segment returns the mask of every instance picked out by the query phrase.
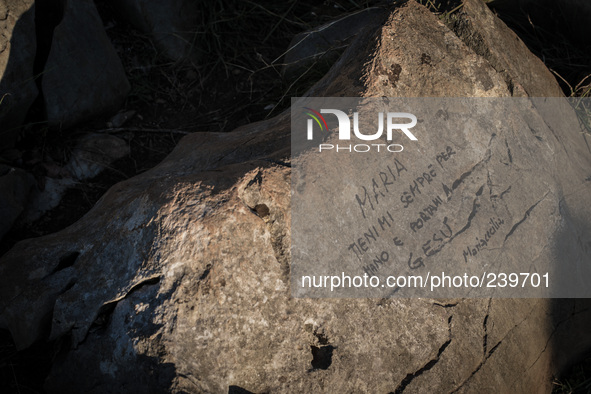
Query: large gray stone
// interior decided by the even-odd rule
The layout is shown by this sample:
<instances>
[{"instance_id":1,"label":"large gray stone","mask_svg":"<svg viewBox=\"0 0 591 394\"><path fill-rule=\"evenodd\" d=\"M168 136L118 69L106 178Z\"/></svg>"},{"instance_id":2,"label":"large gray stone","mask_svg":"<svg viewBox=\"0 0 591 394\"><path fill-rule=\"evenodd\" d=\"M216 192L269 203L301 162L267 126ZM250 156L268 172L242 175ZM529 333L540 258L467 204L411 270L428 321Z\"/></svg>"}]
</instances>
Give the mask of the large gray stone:
<instances>
[{"instance_id":1,"label":"large gray stone","mask_svg":"<svg viewBox=\"0 0 591 394\"><path fill-rule=\"evenodd\" d=\"M33 69L36 50L35 25L35 10L34 1L12 0L3 0L0 4L0 149L11 146L15 141L18 134L16 130L21 125L30 106L37 96L38 91L34 81L34 73Z\"/></svg>"},{"instance_id":2,"label":"large gray stone","mask_svg":"<svg viewBox=\"0 0 591 394\"><path fill-rule=\"evenodd\" d=\"M94 3L90 0L65 1L62 21L55 27L51 48L42 79L42 88L48 124L52 126L66 128L97 115L116 111L123 103L127 96L130 86L118 56L105 32Z\"/></svg>"},{"instance_id":3,"label":"large gray stone","mask_svg":"<svg viewBox=\"0 0 591 394\"><path fill-rule=\"evenodd\" d=\"M446 300L418 299L297 299L290 296L290 118L287 112L275 118L243 127L231 133L202 133L186 136L159 167L114 186L83 219L61 232L18 244L0 260L0 327L8 327L20 349L45 336L70 339L56 361L47 382L48 392L225 392L230 389L263 392L548 392L553 374L589 347L588 326L591 314L586 300L514 299L468 299ZM476 53L433 15L412 0L393 8L384 26L361 33L327 75L309 93L318 96L511 96L505 77L489 61ZM563 168L547 176L565 187L563 206L580 210L589 186L577 178L591 166L583 134L543 134ZM522 135L514 137L525 145L512 159L533 158L542 148ZM563 213L567 233L589 225L589 212L583 210L575 223ZM477 139L464 147L468 153L489 142ZM525 202L515 201L515 210L529 216ZM440 142L445 136L434 133L427 137L432 144ZM491 171L506 164L496 158L488 164ZM474 164L468 159L458 164L468 169ZM544 94L554 93L551 79ZM460 213L463 205L457 200L453 202ZM524 232L516 232L511 237L524 237Z\"/></svg>"}]
</instances>

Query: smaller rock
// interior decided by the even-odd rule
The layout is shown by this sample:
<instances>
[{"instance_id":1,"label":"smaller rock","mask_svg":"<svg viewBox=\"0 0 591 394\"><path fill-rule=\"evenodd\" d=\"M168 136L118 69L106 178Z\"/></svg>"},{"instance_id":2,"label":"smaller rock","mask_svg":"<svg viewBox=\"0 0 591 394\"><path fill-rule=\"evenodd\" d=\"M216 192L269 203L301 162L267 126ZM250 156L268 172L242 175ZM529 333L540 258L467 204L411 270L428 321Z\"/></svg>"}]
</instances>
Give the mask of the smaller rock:
<instances>
[{"instance_id":1,"label":"smaller rock","mask_svg":"<svg viewBox=\"0 0 591 394\"><path fill-rule=\"evenodd\" d=\"M68 163L65 167L73 176L74 179L78 181L95 177L115 160L122 158L129 154L129 147L126 141L113 135L89 134L77 144Z\"/></svg>"},{"instance_id":2,"label":"smaller rock","mask_svg":"<svg viewBox=\"0 0 591 394\"><path fill-rule=\"evenodd\" d=\"M49 126L66 128L97 115L115 111L122 105L130 89L122 64L105 31L97 10L93 2L89 0L73 1L66 2L61 23L55 28L51 48L42 79L42 88Z\"/></svg>"},{"instance_id":3,"label":"smaller rock","mask_svg":"<svg viewBox=\"0 0 591 394\"><path fill-rule=\"evenodd\" d=\"M25 207L32 189L35 184L35 180L33 176L25 171L20 169L0 164L0 239L8 232Z\"/></svg>"},{"instance_id":4,"label":"smaller rock","mask_svg":"<svg viewBox=\"0 0 591 394\"><path fill-rule=\"evenodd\" d=\"M44 186L43 190L35 189L32 196L31 203L23 214L23 222L30 223L38 219L46 212L58 206L65 192L78 182L95 177L113 162L129 154L129 146L125 140L109 134L89 134L82 138L74 150L68 163L62 168L43 178Z\"/></svg>"}]
</instances>

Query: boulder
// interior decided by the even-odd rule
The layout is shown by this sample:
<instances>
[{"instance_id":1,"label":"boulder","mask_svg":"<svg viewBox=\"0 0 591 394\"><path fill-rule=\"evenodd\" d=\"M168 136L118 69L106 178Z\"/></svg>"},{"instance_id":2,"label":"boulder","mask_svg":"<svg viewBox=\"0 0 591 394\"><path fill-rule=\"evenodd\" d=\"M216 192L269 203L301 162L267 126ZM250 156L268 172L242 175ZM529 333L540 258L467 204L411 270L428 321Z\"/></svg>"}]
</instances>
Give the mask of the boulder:
<instances>
[{"instance_id":1,"label":"boulder","mask_svg":"<svg viewBox=\"0 0 591 394\"><path fill-rule=\"evenodd\" d=\"M201 133L188 135L159 166L112 187L86 216L66 230L40 238L20 242L0 260L0 327L9 329L19 349L44 338L63 339L63 348L50 373L46 386L47 392L326 392L548 392L553 374L589 347L588 326L591 316L588 302L580 300L474 298L470 299L316 299L291 297L290 284L291 189L290 117L287 111L272 119L244 126L231 133ZM331 70L308 94L315 96L403 97L408 96L512 96L505 76L421 5L409 0L388 8L385 25L362 31ZM513 137L524 145L512 160L554 149L558 155L563 170L548 174L550 184L589 169L590 157L582 133L565 134L554 127L540 136L546 145L536 145L529 135ZM563 195L561 217L568 236L589 224L589 211L574 222L565 212L590 191L588 184L573 177L567 193L576 181L577 193ZM489 140L477 135L463 146L470 159ZM479 171L471 176L472 159L459 162L466 185L482 175ZM547 211L529 211L524 201L515 211L525 217L543 214ZM551 78L538 86L548 86L541 94L553 95L555 81ZM447 137L434 132L425 138L435 146ZM506 164L496 156L488 165L492 173ZM574 238L574 244L587 259L590 252ZM526 231L515 231L512 237L527 242ZM519 81L526 80L517 67L510 77ZM464 212L462 199L452 201L458 212ZM506 33L506 26L494 23L500 37ZM533 55L526 51L518 55L534 63ZM589 232L581 232L581 242L589 238Z\"/></svg>"},{"instance_id":2,"label":"boulder","mask_svg":"<svg viewBox=\"0 0 591 394\"><path fill-rule=\"evenodd\" d=\"M152 38L157 47L169 58L175 61L183 60L196 55L194 47L198 38L197 32L198 28L198 10L197 3L187 0L160 1L156 0L125 0L121 1L110 1L117 10L121 17L127 20L138 29Z\"/></svg>"},{"instance_id":3,"label":"boulder","mask_svg":"<svg viewBox=\"0 0 591 394\"><path fill-rule=\"evenodd\" d=\"M51 47L42 78L42 88L47 120L50 126L66 128L97 115L116 111L123 103L130 89L129 83L117 54L104 30L103 25L94 3L90 0L65 1L61 22L55 27Z\"/></svg>"},{"instance_id":4,"label":"boulder","mask_svg":"<svg viewBox=\"0 0 591 394\"><path fill-rule=\"evenodd\" d=\"M129 149L128 142L114 135L93 133L89 133L80 137L70 156L69 160L64 167L58 167L50 174L42 178L43 188L34 188L31 194L30 199L19 220L18 225L29 225L37 220L50 210L59 205L66 191L82 181L89 180L97 176L115 161L129 155Z\"/></svg>"},{"instance_id":5,"label":"boulder","mask_svg":"<svg viewBox=\"0 0 591 394\"><path fill-rule=\"evenodd\" d=\"M36 50L35 27L35 1L8 0L0 2L0 136L0 150L12 146L18 135L17 130L22 124L29 108L37 96L38 91L34 81L34 63Z\"/></svg>"}]
</instances>

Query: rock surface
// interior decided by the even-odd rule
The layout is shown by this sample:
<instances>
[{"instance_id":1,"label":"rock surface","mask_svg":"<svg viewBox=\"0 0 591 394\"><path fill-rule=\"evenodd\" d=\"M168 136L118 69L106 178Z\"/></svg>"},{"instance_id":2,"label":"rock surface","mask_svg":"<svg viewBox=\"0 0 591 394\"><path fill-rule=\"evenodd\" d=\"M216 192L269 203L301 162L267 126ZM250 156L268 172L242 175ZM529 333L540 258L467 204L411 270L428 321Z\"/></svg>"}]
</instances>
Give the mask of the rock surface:
<instances>
[{"instance_id":1,"label":"rock surface","mask_svg":"<svg viewBox=\"0 0 591 394\"><path fill-rule=\"evenodd\" d=\"M123 103L130 89L130 86L118 56L105 32L94 3L90 0L66 1L61 22L55 27L51 47L42 78L42 88L48 123L54 127L67 128L79 122L104 113L115 112Z\"/></svg>"},{"instance_id":2,"label":"rock surface","mask_svg":"<svg viewBox=\"0 0 591 394\"><path fill-rule=\"evenodd\" d=\"M18 244L0 260L0 327L8 328L21 349L44 337L69 339L47 380L48 392L221 392L243 389L255 392L511 392L549 391L553 374L589 347L588 326L591 316L586 300L516 299L401 300L397 299L299 299L290 297L290 121L288 112L267 121L248 125L230 133L205 133L186 136L168 158L153 170L114 186L83 219L61 232ZM412 0L392 8L383 27L362 32L328 74L309 93L318 96L509 96L517 90L511 88L506 75L527 88L526 78L516 67L502 74L493 62L475 52L433 15ZM581 134L551 136L550 144L562 147L569 163L563 164L577 173L591 163ZM557 83L550 77L538 84L539 94L553 96ZM532 54L524 51L506 56L536 64ZM505 25L492 23L498 37L508 34ZM589 217L580 217L588 226Z\"/></svg>"},{"instance_id":3,"label":"rock surface","mask_svg":"<svg viewBox=\"0 0 591 394\"><path fill-rule=\"evenodd\" d=\"M22 123L29 108L37 96L38 91L33 78L34 74L33 70L36 50L35 37L35 10L34 1L8 0L0 2L0 149L9 147L15 142L17 134L16 130Z\"/></svg>"},{"instance_id":4,"label":"rock surface","mask_svg":"<svg viewBox=\"0 0 591 394\"><path fill-rule=\"evenodd\" d=\"M166 56L175 61L179 61L195 55L194 47L199 36L197 35L198 25L197 18L198 12L197 3L189 0L173 0L165 1L143 0L117 0L111 2L121 15L135 26L139 30L152 37L156 45Z\"/></svg>"}]
</instances>

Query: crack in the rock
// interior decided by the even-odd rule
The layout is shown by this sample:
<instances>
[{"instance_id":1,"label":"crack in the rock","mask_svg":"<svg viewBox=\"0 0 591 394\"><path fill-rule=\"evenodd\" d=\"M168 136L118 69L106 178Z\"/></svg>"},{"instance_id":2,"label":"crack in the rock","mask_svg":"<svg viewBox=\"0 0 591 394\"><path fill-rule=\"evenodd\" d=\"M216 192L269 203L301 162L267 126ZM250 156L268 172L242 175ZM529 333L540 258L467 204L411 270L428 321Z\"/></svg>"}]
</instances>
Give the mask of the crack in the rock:
<instances>
[{"instance_id":1,"label":"crack in the rock","mask_svg":"<svg viewBox=\"0 0 591 394\"><path fill-rule=\"evenodd\" d=\"M461 302L457 301L459 302L451 303L447 303L443 304L438 302L434 302L433 305L445 308L452 308L458 305Z\"/></svg>"},{"instance_id":2,"label":"crack in the rock","mask_svg":"<svg viewBox=\"0 0 591 394\"><path fill-rule=\"evenodd\" d=\"M491 178L489 169L487 167L487 185L489 189L489 196L492 197L492 193L494 185Z\"/></svg>"},{"instance_id":3,"label":"crack in the rock","mask_svg":"<svg viewBox=\"0 0 591 394\"><path fill-rule=\"evenodd\" d=\"M479 162L469 170L461 174L460 177L453 182L451 187L452 191L458 188L461 184L468 176L472 174L478 164L480 164L480 162Z\"/></svg>"},{"instance_id":4,"label":"crack in the rock","mask_svg":"<svg viewBox=\"0 0 591 394\"><path fill-rule=\"evenodd\" d=\"M82 339L79 343L73 343L72 345L76 347L85 342L91 332L101 327L107 326L110 322L111 317L118 303L127 298L145 286L154 285L160 282L161 278L161 275L157 275L148 277L141 280L130 288L125 294L115 299L106 302L99 308L93 321L88 327ZM76 327L72 327L73 330Z\"/></svg>"},{"instance_id":5,"label":"crack in the rock","mask_svg":"<svg viewBox=\"0 0 591 394\"><path fill-rule=\"evenodd\" d=\"M206 280L209 275L211 271L212 265L213 264L207 264L204 270L199 278L199 282L200 281Z\"/></svg>"},{"instance_id":6,"label":"crack in the rock","mask_svg":"<svg viewBox=\"0 0 591 394\"><path fill-rule=\"evenodd\" d=\"M144 278L137 283L132 286L125 294L113 300L107 302L102 306L113 303L117 303L129 297L134 293L138 291L143 287L156 284L160 282L161 278L160 274L145 278Z\"/></svg>"},{"instance_id":7,"label":"crack in the rock","mask_svg":"<svg viewBox=\"0 0 591 394\"><path fill-rule=\"evenodd\" d=\"M461 174L452 184L451 190L454 191L463 183L465 179L473 173L476 169L484 164L488 163L491 158L491 151L490 146L496 135L494 133L489 141L489 147L485 153L485 157L472 166L469 170Z\"/></svg>"},{"instance_id":8,"label":"crack in the rock","mask_svg":"<svg viewBox=\"0 0 591 394\"><path fill-rule=\"evenodd\" d=\"M450 394L456 393L475 376L481 369L491 356L497 348L501 345L502 341L499 341L484 357L484 358L470 375L470 376L463 381L460 385L450 392Z\"/></svg>"},{"instance_id":9,"label":"crack in the rock","mask_svg":"<svg viewBox=\"0 0 591 394\"><path fill-rule=\"evenodd\" d=\"M520 321L511 328L486 354L485 352L484 358L470 375L470 376L463 381L458 387L451 391L452 394L457 392L476 375L486 362L498 348L509 335L518 327L529 318L535 309L536 308L532 308L528 314Z\"/></svg>"},{"instance_id":10,"label":"crack in the rock","mask_svg":"<svg viewBox=\"0 0 591 394\"><path fill-rule=\"evenodd\" d=\"M550 192L546 192L543 197L534 204L527 209L522 219L513 225L512 227L505 237L504 242L506 242L508 238L512 235L519 226L528 219L531 213L536 206L542 201L543 201Z\"/></svg>"},{"instance_id":11,"label":"crack in the rock","mask_svg":"<svg viewBox=\"0 0 591 394\"><path fill-rule=\"evenodd\" d=\"M451 393L456 393L472 379L481 369L492 355L502 343L504 338L500 340L488 351L488 321L490 317L490 310L492 302L492 297L489 300L485 317L483 319L483 342L482 346L483 350L482 359L478 365L462 383L453 390L452 389Z\"/></svg>"},{"instance_id":12,"label":"crack in the rock","mask_svg":"<svg viewBox=\"0 0 591 394\"><path fill-rule=\"evenodd\" d=\"M257 169L257 172L247 184L245 188L245 189L248 188L254 184L257 184L259 187L262 183L262 171L259 169Z\"/></svg>"},{"instance_id":13,"label":"crack in the rock","mask_svg":"<svg viewBox=\"0 0 591 394\"><path fill-rule=\"evenodd\" d=\"M499 198L502 199L503 199L504 195L510 192L511 188L511 187L510 185L507 189L500 193Z\"/></svg>"},{"instance_id":14,"label":"crack in the rock","mask_svg":"<svg viewBox=\"0 0 591 394\"><path fill-rule=\"evenodd\" d=\"M511 155L511 150L506 139L505 138L505 143L507 150L508 158L510 163L513 163L512 154Z\"/></svg>"},{"instance_id":15,"label":"crack in the rock","mask_svg":"<svg viewBox=\"0 0 591 394\"><path fill-rule=\"evenodd\" d=\"M533 312L534 312L535 308L532 307L527 316L526 316L511 328L501 339L501 341L504 341L507 336L511 334L511 332L521 325L524 322L530 317Z\"/></svg>"},{"instance_id":16,"label":"crack in the rock","mask_svg":"<svg viewBox=\"0 0 591 394\"><path fill-rule=\"evenodd\" d=\"M483 320L483 332L484 330L483 339L483 357L486 357L488 342L488 325L487 327L489 316L490 318L490 310L492 302L492 298L490 298L488 304L486 314Z\"/></svg>"},{"instance_id":17,"label":"crack in the rock","mask_svg":"<svg viewBox=\"0 0 591 394\"><path fill-rule=\"evenodd\" d=\"M434 358L430 360L422 367L416 371L408 374L406 376L400 383L392 394L399 394L403 393L406 388L414 379L435 366L440 359L442 354L445 350L450 344L452 340L451 331L451 322L453 316L449 316L448 321L448 329L449 337L440 347L437 354Z\"/></svg>"},{"instance_id":18,"label":"crack in the rock","mask_svg":"<svg viewBox=\"0 0 591 394\"><path fill-rule=\"evenodd\" d=\"M491 201L493 205L493 210L494 208L496 213L496 209L498 201L499 200L503 200L505 195L511 191L512 186L510 184L510 186L499 194L490 195L490 201Z\"/></svg>"},{"instance_id":19,"label":"crack in the rock","mask_svg":"<svg viewBox=\"0 0 591 394\"><path fill-rule=\"evenodd\" d=\"M466 225L457 232L449 239L447 243L451 243L455 238L464 232L469 228L470 228L472 221L476 215L480 206L481 205L477 203L481 194L482 195L484 188L485 185L482 185L478 191L476 193L476 197L474 198L472 210L468 217Z\"/></svg>"},{"instance_id":20,"label":"crack in the rock","mask_svg":"<svg viewBox=\"0 0 591 394\"><path fill-rule=\"evenodd\" d=\"M496 350L502 343L504 341L500 340L502 341L497 342L497 344L490 349L486 357L487 360Z\"/></svg>"}]
</instances>

